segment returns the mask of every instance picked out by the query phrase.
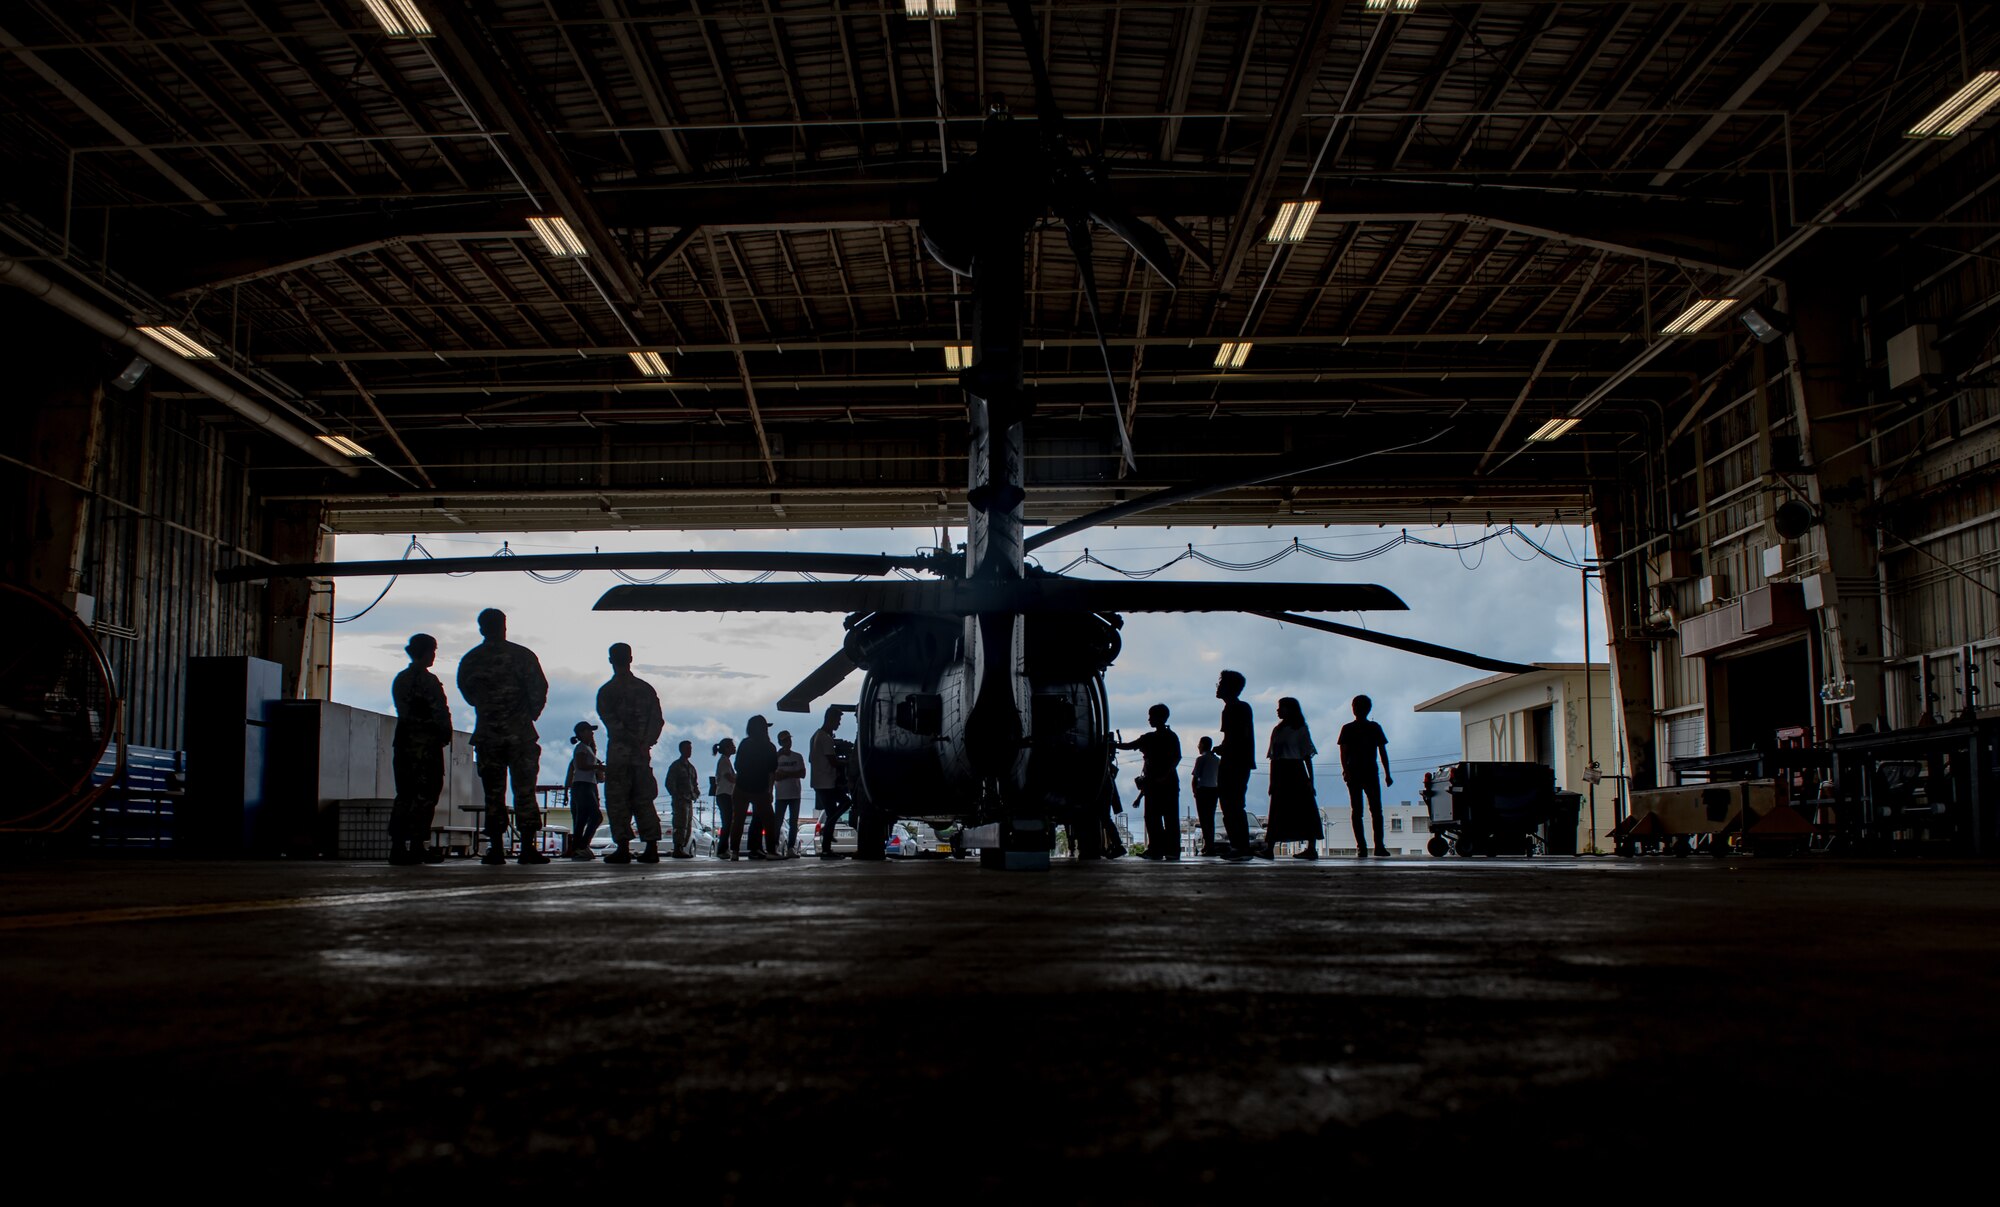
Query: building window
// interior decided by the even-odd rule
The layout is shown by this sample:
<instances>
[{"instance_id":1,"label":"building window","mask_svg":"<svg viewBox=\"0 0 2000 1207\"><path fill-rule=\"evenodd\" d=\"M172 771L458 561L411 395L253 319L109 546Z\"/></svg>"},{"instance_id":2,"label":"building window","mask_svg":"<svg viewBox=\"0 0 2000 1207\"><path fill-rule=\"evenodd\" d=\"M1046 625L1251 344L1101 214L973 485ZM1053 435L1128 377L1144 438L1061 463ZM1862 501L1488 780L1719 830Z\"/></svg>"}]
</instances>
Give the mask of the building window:
<instances>
[{"instance_id":1,"label":"building window","mask_svg":"<svg viewBox=\"0 0 2000 1207\"><path fill-rule=\"evenodd\" d=\"M1428 817L1418 816L1411 819L1411 829L1413 833L1420 833L1429 831L1429 821Z\"/></svg>"},{"instance_id":2,"label":"building window","mask_svg":"<svg viewBox=\"0 0 2000 1207\"><path fill-rule=\"evenodd\" d=\"M1403 819L1399 817L1391 818L1391 832L1400 833L1403 831Z\"/></svg>"}]
</instances>

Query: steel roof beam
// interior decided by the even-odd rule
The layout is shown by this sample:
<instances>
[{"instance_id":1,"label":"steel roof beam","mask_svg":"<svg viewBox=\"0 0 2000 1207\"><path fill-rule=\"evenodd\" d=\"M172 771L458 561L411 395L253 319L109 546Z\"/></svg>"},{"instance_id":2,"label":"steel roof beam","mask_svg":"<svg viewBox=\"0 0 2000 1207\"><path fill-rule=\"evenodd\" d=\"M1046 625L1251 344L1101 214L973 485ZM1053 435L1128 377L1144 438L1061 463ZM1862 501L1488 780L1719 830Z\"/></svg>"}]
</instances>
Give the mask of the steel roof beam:
<instances>
[{"instance_id":1,"label":"steel roof beam","mask_svg":"<svg viewBox=\"0 0 2000 1207\"><path fill-rule=\"evenodd\" d=\"M1279 92L1279 101L1231 219L1228 240L1215 273L1216 286L1224 295L1230 293L1261 231L1263 215L1288 160L1292 140L1322 72L1345 6L1345 0L1322 0L1308 9L1296 52Z\"/></svg>"},{"instance_id":2,"label":"steel roof beam","mask_svg":"<svg viewBox=\"0 0 2000 1207\"><path fill-rule=\"evenodd\" d=\"M445 51L473 91L480 105L509 135L508 155L519 155L540 182L548 200L568 222L588 253L588 271L603 273L618 302L636 305L640 292L637 271L595 207L586 188L549 132L547 122L532 109L518 82L518 73L509 70L499 50L469 14L453 5L441 5L432 14L438 36L433 40Z\"/></svg>"}]
</instances>

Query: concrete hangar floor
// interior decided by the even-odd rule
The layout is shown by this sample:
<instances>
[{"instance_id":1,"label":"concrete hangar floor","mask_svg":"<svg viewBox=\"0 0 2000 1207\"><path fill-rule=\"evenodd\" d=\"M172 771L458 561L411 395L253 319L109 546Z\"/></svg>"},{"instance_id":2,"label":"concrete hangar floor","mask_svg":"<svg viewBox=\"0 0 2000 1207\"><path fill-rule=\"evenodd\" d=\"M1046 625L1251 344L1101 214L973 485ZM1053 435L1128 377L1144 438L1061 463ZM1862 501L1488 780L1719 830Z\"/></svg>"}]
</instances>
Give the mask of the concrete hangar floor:
<instances>
[{"instance_id":1,"label":"concrete hangar floor","mask_svg":"<svg viewBox=\"0 0 2000 1207\"><path fill-rule=\"evenodd\" d=\"M1980 1161L1992 1114L1964 1097L2000 1075L2000 871L1981 864L1548 860L1062 866L1044 875L988 872L971 863L589 866L75 862L16 865L3 881L5 1132L17 1162L91 1185L418 1192L648 1183L703 1199L926 1200L1215 1201L1289 1189L1335 1198L1363 1182L1426 1185L1607 1175L1627 1189L1673 1167L1704 1183L1722 1172L1844 1182L1865 1169Z\"/></svg>"}]
</instances>

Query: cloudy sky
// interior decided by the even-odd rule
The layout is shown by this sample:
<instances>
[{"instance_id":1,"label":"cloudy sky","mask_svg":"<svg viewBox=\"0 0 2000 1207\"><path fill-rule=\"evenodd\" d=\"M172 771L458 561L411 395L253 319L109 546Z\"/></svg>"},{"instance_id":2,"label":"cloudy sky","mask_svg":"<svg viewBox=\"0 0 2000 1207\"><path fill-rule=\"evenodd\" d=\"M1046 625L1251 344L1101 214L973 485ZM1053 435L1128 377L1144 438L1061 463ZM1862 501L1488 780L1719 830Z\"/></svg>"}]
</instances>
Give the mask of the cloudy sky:
<instances>
[{"instance_id":1,"label":"cloudy sky","mask_svg":"<svg viewBox=\"0 0 2000 1207\"><path fill-rule=\"evenodd\" d=\"M473 618L482 607L497 606L510 616L510 637L537 652L552 687L540 727L544 748L543 783L557 780L569 756L568 736L576 720L595 720L595 692L608 676L605 648L620 640L635 647L637 671L659 690L668 724L654 764L662 773L680 739L693 739L700 757L724 734L742 735L745 719L762 711L804 746L815 719L775 712L774 701L839 645L840 615L594 613L592 603L619 579L595 570L555 585L518 573L404 577L368 612L335 628L333 696L340 703L391 713L389 681L407 662L401 650L411 632L428 631L440 640L438 667L459 729L470 729L472 717L453 684L458 658L479 640ZM1198 736L1216 733L1215 676L1225 666L1246 674L1262 746L1280 695L1300 698L1326 764L1353 694L1371 694L1399 778L1391 799L1408 799L1421 770L1455 758L1460 746L1453 716L1413 713L1417 702L1485 673L1258 618L1227 614L1135 615L1125 617L1123 652L1106 676L1115 723L1128 739L1145 729L1148 706L1166 702L1191 760ZM1377 582L1400 594L1411 611L1334 618L1517 661L1579 661L1584 655L1579 575L1508 536L1465 552L1404 546L1367 561L1341 563L1295 554L1265 569L1240 574L1184 561L1159 575L1164 580L1260 581ZM928 529L842 531L632 532L421 536L423 546L439 557L494 553L504 540L516 553L705 549L777 549L909 553L936 541ZM1343 555L1371 549L1398 535L1394 528L1101 528L1038 552L1041 565L1056 570L1085 550L1127 570L1157 566L1188 548L1227 562L1252 562L1298 541ZM341 561L400 557L410 538L346 536L336 542ZM338 579L335 616L353 617L383 590L383 579ZM1564 557L1588 553L1586 529L1541 528L1530 535ZM1482 531L1462 526L1410 530L1413 537L1461 541ZM1604 626L1601 600L1593 589L1591 630L1601 660ZM854 699L862 677L858 673L820 705ZM1114 577L1101 567L1073 569L1078 577ZM1137 755L1129 755L1120 790L1127 794ZM685 571L675 581L704 581Z\"/></svg>"}]
</instances>

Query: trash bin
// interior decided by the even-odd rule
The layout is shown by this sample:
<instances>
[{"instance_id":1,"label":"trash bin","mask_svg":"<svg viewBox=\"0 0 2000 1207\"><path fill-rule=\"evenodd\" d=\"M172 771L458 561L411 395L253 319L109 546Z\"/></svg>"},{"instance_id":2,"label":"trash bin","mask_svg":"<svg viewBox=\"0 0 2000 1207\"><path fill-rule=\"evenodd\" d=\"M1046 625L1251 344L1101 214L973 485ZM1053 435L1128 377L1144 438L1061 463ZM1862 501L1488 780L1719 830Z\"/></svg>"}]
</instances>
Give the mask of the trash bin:
<instances>
[{"instance_id":1,"label":"trash bin","mask_svg":"<svg viewBox=\"0 0 2000 1207\"><path fill-rule=\"evenodd\" d=\"M1582 795L1575 792L1560 790L1553 793L1551 809L1542 829L1546 854L1574 856L1578 853L1577 838Z\"/></svg>"}]
</instances>

